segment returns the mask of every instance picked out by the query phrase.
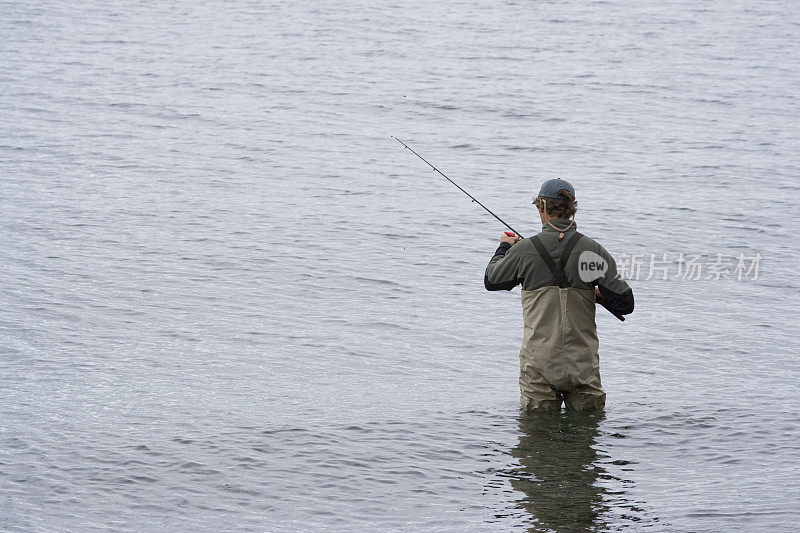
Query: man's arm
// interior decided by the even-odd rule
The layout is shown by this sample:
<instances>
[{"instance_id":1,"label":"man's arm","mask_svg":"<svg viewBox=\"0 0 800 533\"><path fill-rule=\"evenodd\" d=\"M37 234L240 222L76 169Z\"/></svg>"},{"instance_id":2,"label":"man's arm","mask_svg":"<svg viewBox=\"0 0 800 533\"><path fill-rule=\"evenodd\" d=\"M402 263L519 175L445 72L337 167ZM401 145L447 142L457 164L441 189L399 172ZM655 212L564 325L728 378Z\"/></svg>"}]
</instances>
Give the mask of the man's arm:
<instances>
[{"instance_id":1,"label":"man's arm","mask_svg":"<svg viewBox=\"0 0 800 533\"><path fill-rule=\"evenodd\" d=\"M507 290L511 290L521 281L518 277L518 261L517 254L512 253L507 256L507 252L519 241L519 237L510 237L507 235L503 235L500 245L495 252L485 271L484 282L485 288L490 291Z\"/></svg>"},{"instance_id":2,"label":"man's arm","mask_svg":"<svg viewBox=\"0 0 800 533\"><path fill-rule=\"evenodd\" d=\"M628 289L625 293L619 294L599 284L596 290L596 294L600 300L602 300L606 307L614 313L621 315L626 315L632 313L634 309L634 299L632 289Z\"/></svg>"},{"instance_id":3,"label":"man's arm","mask_svg":"<svg viewBox=\"0 0 800 533\"><path fill-rule=\"evenodd\" d=\"M620 315L626 315L632 313L634 309L634 298L632 290L627 283L618 274L615 260L605 249L601 247L601 255L607 260L608 268L603 276L597 280L596 295L598 299L602 301L609 310Z\"/></svg>"}]
</instances>

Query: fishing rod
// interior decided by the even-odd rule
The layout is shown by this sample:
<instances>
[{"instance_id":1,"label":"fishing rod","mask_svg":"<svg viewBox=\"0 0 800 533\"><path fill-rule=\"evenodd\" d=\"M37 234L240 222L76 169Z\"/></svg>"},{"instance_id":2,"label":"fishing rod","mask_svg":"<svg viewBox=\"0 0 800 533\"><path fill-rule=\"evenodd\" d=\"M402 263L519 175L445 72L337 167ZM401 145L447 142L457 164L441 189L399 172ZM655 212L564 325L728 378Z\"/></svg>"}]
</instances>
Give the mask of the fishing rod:
<instances>
[{"instance_id":1,"label":"fishing rod","mask_svg":"<svg viewBox=\"0 0 800 533\"><path fill-rule=\"evenodd\" d=\"M499 221L521 239L523 238L521 234L475 198L468 192L447 176L423 157L401 140L398 137L391 136L420 159L428 165L435 171L463 192L476 203ZM513 237L515 235L509 235Z\"/></svg>"},{"instance_id":2,"label":"fishing rod","mask_svg":"<svg viewBox=\"0 0 800 533\"><path fill-rule=\"evenodd\" d=\"M391 136L420 159L428 165L435 171L467 195L472 201L480 206L504 225L513 232L513 234L505 233L512 237L516 234L521 239L523 238L521 234L475 198L468 192L447 176L423 157L401 140L395 136ZM624 317L610 308L604 300L598 299L595 302L606 309L621 321L625 321Z\"/></svg>"}]
</instances>

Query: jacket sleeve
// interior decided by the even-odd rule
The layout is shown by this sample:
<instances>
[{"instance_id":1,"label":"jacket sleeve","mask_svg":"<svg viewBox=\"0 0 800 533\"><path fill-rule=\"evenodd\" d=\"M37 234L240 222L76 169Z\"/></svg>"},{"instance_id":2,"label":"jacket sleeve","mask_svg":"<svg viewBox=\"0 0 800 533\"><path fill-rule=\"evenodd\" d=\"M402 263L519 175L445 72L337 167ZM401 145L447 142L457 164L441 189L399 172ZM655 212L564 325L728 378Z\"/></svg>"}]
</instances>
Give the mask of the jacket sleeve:
<instances>
[{"instance_id":1,"label":"jacket sleeve","mask_svg":"<svg viewBox=\"0 0 800 533\"><path fill-rule=\"evenodd\" d=\"M522 281L519 277L519 255L513 251L512 245L504 242L500 244L488 265L485 272L484 281L485 288L490 291L507 290L511 290Z\"/></svg>"},{"instance_id":2,"label":"jacket sleeve","mask_svg":"<svg viewBox=\"0 0 800 533\"><path fill-rule=\"evenodd\" d=\"M632 290L625 280L620 277L614 258L601 246L599 254L607 260L608 268L603 276L597 280L598 289L603 297L608 308L613 311L621 315L626 315L632 313L634 309L634 299Z\"/></svg>"}]
</instances>

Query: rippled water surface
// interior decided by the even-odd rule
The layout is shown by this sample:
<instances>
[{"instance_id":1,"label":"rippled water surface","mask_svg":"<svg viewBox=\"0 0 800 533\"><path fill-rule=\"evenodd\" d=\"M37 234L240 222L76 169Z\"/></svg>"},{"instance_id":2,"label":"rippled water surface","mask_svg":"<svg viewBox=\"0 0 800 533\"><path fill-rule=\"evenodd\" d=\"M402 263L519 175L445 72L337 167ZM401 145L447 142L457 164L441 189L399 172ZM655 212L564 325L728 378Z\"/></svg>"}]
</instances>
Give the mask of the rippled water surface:
<instances>
[{"instance_id":1,"label":"rippled water surface","mask_svg":"<svg viewBox=\"0 0 800 533\"><path fill-rule=\"evenodd\" d=\"M507 531L794 531L800 518L797 275L800 18L792 1L404 2L64 2L0 2L0 531ZM487 293L481 279L503 227L389 136L405 140L527 236L538 229L531 199L543 179L566 176L578 189L578 226L617 255L761 254L759 279L633 279L637 310L625 323L598 314L602 374L608 398L605 414L528 417L519 412L517 376L521 323L519 293Z\"/></svg>"}]
</instances>

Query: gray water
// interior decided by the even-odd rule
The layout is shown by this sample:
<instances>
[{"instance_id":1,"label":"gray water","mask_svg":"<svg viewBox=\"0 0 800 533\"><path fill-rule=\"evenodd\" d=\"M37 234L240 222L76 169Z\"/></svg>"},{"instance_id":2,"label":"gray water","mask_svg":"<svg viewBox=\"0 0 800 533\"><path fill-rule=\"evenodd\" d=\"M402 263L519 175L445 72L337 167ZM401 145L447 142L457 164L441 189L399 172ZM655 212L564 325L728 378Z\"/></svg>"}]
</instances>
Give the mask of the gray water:
<instances>
[{"instance_id":1,"label":"gray water","mask_svg":"<svg viewBox=\"0 0 800 533\"><path fill-rule=\"evenodd\" d=\"M400 2L76 2L0 1L0 531L584 531L794 531L800 518L797 277L800 17L792 1ZM759 279L631 279L637 310L624 324L598 313L606 413L526 418L519 410L517 377L521 322L519 293L486 293L481 282L503 227L389 136L409 143L527 236L538 230L531 199L542 180L561 175L577 186L579 228L617 254L761 255Z\"/></svg>"}]
</instances>

